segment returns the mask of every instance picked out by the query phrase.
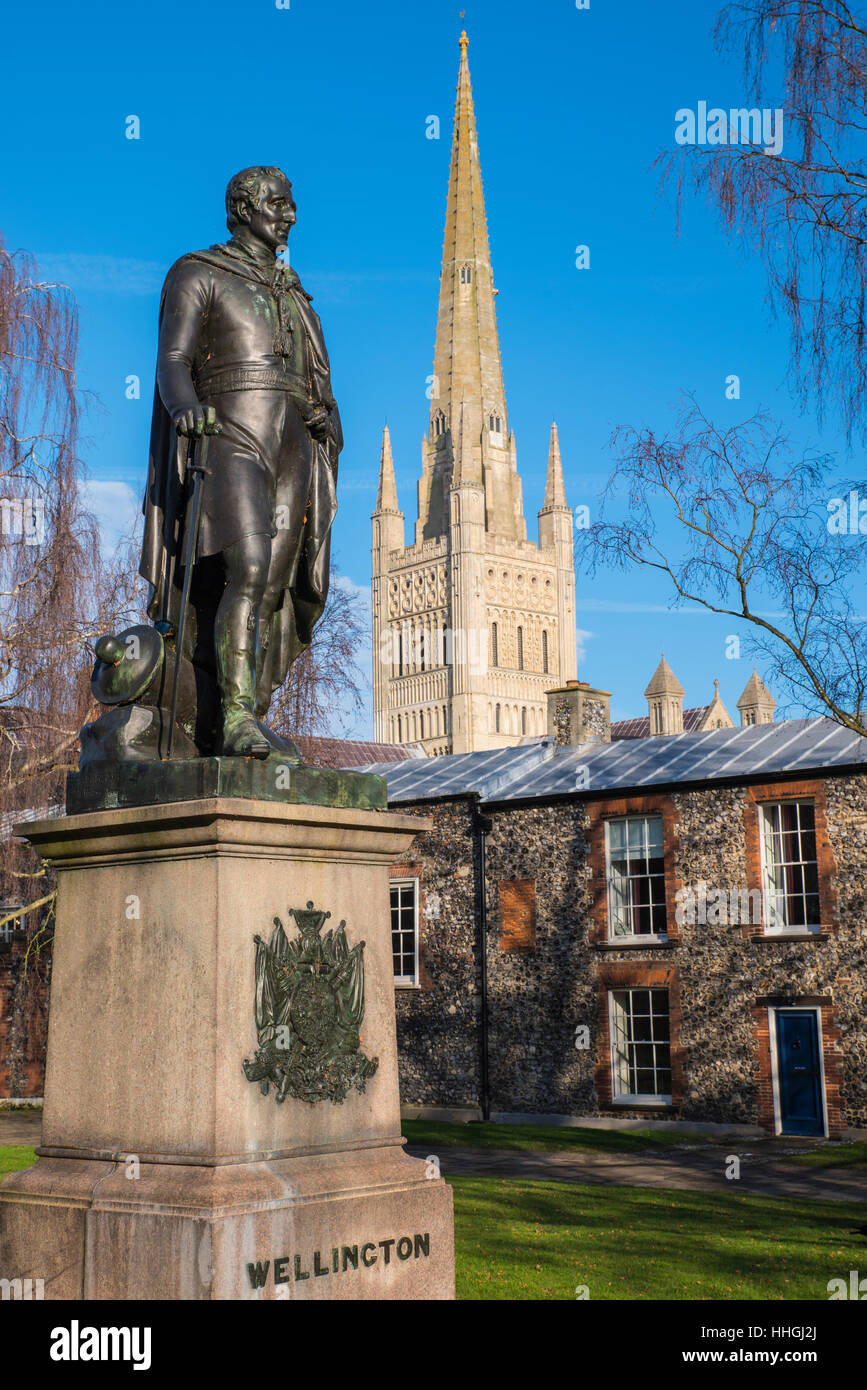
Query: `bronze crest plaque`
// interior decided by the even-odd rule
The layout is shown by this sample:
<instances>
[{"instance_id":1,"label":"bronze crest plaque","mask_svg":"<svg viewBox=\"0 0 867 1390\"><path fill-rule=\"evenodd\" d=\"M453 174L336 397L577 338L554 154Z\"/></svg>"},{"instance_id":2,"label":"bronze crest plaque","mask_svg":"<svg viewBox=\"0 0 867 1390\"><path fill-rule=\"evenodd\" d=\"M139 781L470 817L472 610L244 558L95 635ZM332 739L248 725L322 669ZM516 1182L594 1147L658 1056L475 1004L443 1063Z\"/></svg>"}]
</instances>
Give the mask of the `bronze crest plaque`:
<instances>
[{"instance_id":1,"label":"bronze crest plaque","mask_svg":"<svg viewBox=\"0 0 867 1390\"><path fill-rule=\"evenodd\" d=\"M268 945L256 935L255 1016L259 1043L254 1059L242 1062L247 1080L258 1083L264 1096L274 1084L278 1103L290 1096L312 1104L325 1100L341 1104L352 1086L361 1093L378 1066L378 1058L369 1059L360 1049L359 1029L364 1016L364 940L349 948L343 921L323 937L321 930L330 913L316 910L310 901L305 909L290 909L300 933L290 941L278 916L274 918L275 928Z\"/></svg>"}]
</instances>

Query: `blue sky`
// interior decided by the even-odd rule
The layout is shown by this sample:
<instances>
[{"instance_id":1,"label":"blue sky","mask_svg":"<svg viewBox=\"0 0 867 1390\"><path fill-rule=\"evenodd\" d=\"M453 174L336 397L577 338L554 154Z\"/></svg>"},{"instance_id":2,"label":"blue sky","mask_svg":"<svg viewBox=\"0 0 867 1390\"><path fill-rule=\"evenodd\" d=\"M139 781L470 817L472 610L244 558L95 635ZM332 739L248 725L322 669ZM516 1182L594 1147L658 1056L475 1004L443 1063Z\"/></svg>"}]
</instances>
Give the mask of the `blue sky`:
<instances>
[{"instance_id":1,"label":"blue sky","mask_svg":"<svg viewBox=\"0 0 867 1390\"><path fill-rule=\"evenodd\" d=\"M125 524L141 494L146 466L159 288L166 268L183 252L224 239L223 190L230 175L245 165L276 162L292 179L300 213L289 252L323 319L347 441L341 464L335 550L347 581L365 591L382 424L391 426L400 502L412 526L432 360L460 26L460 4L313 0L193 3L59 5L52 0L35 11L19 6L3 20L7 52L32 55L6 74L0 98L3 203L0 227L8 247L33 250L44 273L69 283L80 304L80 382L91 394L83 450L106 529ZM703 101L726 108L747 104L738 66L720 61L711 43L717 0L592 0L588 11L567 0L525 5L466 0L466 15L507 395L531 538L542 497L550 420L558 419L569 503L594 505L612 466L609 436L618 425L667 427L682 391L691 390L718 423L734 423L764 406L789 423L799 443L842 451L842 440L795 412L786 385L788 339L765 306L765 277L757 256L728 243L709 209L688 199L678 238L673 205L660 197L653 158L674 145L675 110ZM700 612L671 612L667 587L646 573L578 576L578 625L582 632L580 677L612 691L613 716L647 713L642 692L663 648L694 705L710 699L715 675L732 715L752 662L725 659L725 637L737 627ZM741 377L741 400L724 399L727 374ZM577 244L591 246L590 270L575 269ZM141 399L124 398L130 374L141 377ZM441 117L441 140L425 138L430 114ZM140 118L141 139L124 138L129 115ZM353 732L370 733L368 712Z\"/></svg>"}]
</instances>

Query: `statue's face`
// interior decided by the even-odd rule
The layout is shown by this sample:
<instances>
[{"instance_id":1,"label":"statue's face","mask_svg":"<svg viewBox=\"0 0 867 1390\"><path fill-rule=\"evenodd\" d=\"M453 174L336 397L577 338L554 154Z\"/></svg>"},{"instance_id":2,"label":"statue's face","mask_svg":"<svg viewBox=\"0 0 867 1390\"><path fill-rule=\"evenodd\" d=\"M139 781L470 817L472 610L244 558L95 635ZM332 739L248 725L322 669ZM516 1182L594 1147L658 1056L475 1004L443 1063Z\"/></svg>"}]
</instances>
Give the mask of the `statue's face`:
<instances>
[{"instance_id":1,"label":"statue's face","mask_svg":"<svg viewBox=\"0 0 867 1390\"><path fill-rule=\"evenodd\" d=\"M258 207L246 206L247 215L245 219L253 235L275 253L287 244L289 233L296 220L296 208L289 181L282 177L266 179L262 183Z\"/></svg>"}]
</instances>

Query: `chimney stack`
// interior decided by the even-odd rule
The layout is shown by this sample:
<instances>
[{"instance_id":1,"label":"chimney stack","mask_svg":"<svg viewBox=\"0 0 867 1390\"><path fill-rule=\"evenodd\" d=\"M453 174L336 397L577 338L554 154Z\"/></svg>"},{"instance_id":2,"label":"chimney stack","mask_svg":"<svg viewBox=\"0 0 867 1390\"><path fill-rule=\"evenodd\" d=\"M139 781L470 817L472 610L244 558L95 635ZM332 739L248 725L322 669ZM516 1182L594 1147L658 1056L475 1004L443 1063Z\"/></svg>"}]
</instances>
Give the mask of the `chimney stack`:
<instances>
[{"instance_id":1,"label":"chimney stack","mask_svg":"<svg viewBox=\"0 0 867 1390\"><path fill-rule=\"evenodd\" d=\"M565 747L591 742L611 742L610 701L611 692L591 688L587 682L568 680L564 686L547 692L547 735L554 738L555 745Z\"/></svg>"}]
</instances>

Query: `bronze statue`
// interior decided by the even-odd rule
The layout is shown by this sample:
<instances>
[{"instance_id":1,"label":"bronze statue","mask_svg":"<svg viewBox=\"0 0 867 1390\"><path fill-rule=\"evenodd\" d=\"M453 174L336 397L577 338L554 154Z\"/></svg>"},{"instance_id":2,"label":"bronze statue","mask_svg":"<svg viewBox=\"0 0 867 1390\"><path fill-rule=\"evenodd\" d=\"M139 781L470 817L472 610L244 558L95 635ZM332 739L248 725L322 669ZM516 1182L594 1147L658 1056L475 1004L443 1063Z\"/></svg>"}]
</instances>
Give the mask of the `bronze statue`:
<instances>
[{"instance_id":1,"label":"bronze statue","mask_svg":"<svg viewBox=\"0 0 867 1390\"><path fill-rule=\"evenodd\" d=\"M297 218L290 182L277 167L252 167L233 176L225 194L230 241L180 257L168 273L161 298L158 356L140 572L152 587L147 612L165 645L151 663L145 698L140 673L125 681L126 649L137 629L98 644L93 686L97 698L117 706L143 703L155 713L144 732L116 710L108 737L83 739L83 763L90 757L164 758L176 640L182 627L176 756L243 755L264 758L272 751L300 763L296 747L264 724L273 693L285 680L292 663L309 644L328 595L330 530L336 511L336 473L342 433L320 321L295 271L276 258ZM191 524L191 449L208 435L187 620L181 615L185 530ZM127 696L104 695L109 686ZM142 644L132 643L138 661Z\"/></svg>"}]
</instances>

